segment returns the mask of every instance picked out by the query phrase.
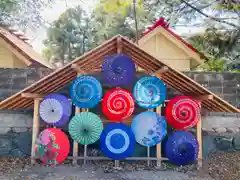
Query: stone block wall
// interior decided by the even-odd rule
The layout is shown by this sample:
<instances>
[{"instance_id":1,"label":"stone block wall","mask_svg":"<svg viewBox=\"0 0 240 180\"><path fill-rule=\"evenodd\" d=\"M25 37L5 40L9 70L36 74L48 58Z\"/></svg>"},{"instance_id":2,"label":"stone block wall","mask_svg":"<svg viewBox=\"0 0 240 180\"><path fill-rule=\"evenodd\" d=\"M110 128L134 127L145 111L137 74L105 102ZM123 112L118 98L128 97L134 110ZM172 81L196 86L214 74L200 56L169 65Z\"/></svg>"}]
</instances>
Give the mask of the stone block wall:
<instances>
[{"instance_id":1,"label":"stone block wall","mask_svg":"<svg viewBox=\"0 0 240 180\"><path fill-rule=\"evenodd\" d=\"M211 72L185 72L185 74L209 90L238 108L240 108L240 73L235 73L223 72L219 73ZM172 89L169 89L169 98L173 97L174 96L178 93Z\"/></svg>"},{"instance_id":2,"label":"stone block wall","mask_svg":"<svg viewBox=\"0 0 240 180\"><path fill-rule=\"evenodd\" d=\"M0 156L3 155L24 156L30 153L32 119L32 111L0 111ZM211 135L204 135L203 140L205 154L211 151L233 151L240 150L240 136L238 135L240 131L240 114L213 113L209 113L202 116L203 126L203 130L215 134ZM240 108L240 73L223 73L201 72L186 72L185 74L202 85L232 104ZM42 69L0 69L0 101L16 93L50 73L50 70ZM168 97L171 98L179 93L170 88L168 92ZM68 87L63 87L60 92L68 94Z\"/></svg>"},{"instance_id":3,"label":"stone block wall","mask_svg":"<svg viewBox=\"0 0 240 180\"><path fill-rule=\"evenodd\" d=\"M3 100L8 97L16 93L35 82L43 77L44 77L49 74L52 70L42 68L38 69L33 68L21 69L4 68L0 68L0 100Z\"/></svg>"}]
</instances>

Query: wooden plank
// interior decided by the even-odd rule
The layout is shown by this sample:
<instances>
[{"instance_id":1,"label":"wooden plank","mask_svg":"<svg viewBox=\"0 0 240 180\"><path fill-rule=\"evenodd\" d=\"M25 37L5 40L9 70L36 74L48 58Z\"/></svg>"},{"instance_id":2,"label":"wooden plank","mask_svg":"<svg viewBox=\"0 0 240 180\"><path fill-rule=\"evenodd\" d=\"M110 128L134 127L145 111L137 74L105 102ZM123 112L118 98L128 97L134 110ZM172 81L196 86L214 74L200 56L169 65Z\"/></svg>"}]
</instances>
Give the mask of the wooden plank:
<instances>
[{"instance_id":1,"label":"wooden plank","mask_svg":"<svg viewBox=\"0 0 240 180\"><path fill-rule=\"evenodd\" d=\"M37 137L39 133L39 109L40 101L39 99L35 99L34 102L34 109L33 120L32 135L32 142L31 153L31 157L34 157L35 155L35 145ZM35 160L33 159L31 159L31 164L35 164Z\"/></svg>"},{"instance_id":2,"label":"wooden plank","mask_svg":"<svg viewBox=\"0 0 240 180\"><path fill-rule=\"evenodd\" d=\"M75 160L85 160L83 159L90 160L108 160L112 161L113 160L107 157L102 157L98 156L94 157L95 156L89 157L85 157L79 156L77 157L69 157L66 159ZM144 161L148 160L149 161L154 161L152 160L156 161L158 159L155 157L130 157L123 159L126 160L140 160ZM161 156L161 160L168 160L168 158L162 157Z\"/></svg>"},{"instance_id":3,"label":"wooden plank","mask_svg":"<svg viewBox=\"0 0 240 180\"><path fill-rule=\"evenodd\" d=\"M120 54L122 53L123 46L122 45L122 39L119 35L119 37L117 37L117 53Z\"/></svg>"},{"instance_id":4,"label":"wooden plank","mask_svg":"<svg viewBox=\"0 0 240 180\"><path fill-rule=\"evenodd\" d=\"M25 92L27 93L22 93L21 96L25 98L35 99L38 98L40 99L44 97L45 95L40 94L36 93L29 93Z\"/></svg>"},{"instance_id":5,"label":"wooden plank","mask_svg":"<svg viewBox=\"0 0 240 180\"><path fill-rule=\"evenodd\" d=\"M158 160L157 161L157 167L161 167L161 144L162 143L156 145L156 156ZM161 115L161 105L156 108L156 114L157 112L160 116Z\"/></svg>"},{"instance_id":6,"label":"wooden plank","mask_svg":"<svg viewBox=\"0 0 240 180\"><path fill-rule=\"evenodd\" d=\"M211 94L207 95L203 95L195 96L191 96L195 99L203 101L206 100L210 100L214 99L214 96Z\"/></svg>"},{"instance_id":7,"label":"wooden plank","mask_svg":"<svg viewBox=\"0 0 240 180\"><path fill-rule=\"evenodd\" d=\"M88 146L86 145L84 145L84 157L87 157L87 150ZM82 108L81 111L83 112L87 112L90 110L86 108ZM83 165L87 164L87 162L85 158L83 162L85 164Z\"/></svg>"}]
</instances>

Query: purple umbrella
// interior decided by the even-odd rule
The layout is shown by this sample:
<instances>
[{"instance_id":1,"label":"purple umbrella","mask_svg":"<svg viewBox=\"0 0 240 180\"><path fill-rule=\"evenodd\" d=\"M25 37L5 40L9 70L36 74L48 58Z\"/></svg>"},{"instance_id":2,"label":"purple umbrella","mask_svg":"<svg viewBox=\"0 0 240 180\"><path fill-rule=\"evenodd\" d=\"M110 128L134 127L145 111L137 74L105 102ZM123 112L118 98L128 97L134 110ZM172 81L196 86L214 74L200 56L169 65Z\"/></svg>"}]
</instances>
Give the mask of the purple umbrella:
<instances>
[{"instance_id":1,"label":"purple umbrella","mask_svg":"<svg viewBox=\"0 0 240 180\"><path fill-rule=\"evenodd\" d=\"M39 112L42 120L51 125L58 126L62 126L67 123L70 117L72 112L71 105L68 99L63 95L54 93L46 96L40 104Z\"/></svg>"},{"instance_id":2,"label":"purple umbrella","mask_svg":"<svg viewBox=\"0 0 240 180\"><path fill-rule=\"evenodd\" d=\"M133 61L129 56L122 54L116 54L108 56L107 55L104 59L104 62L102 66L102 70L103 74L104 82L108 84L109 85L114 86L127 85L131 83L134 79L135 74L136 72L135 65Z\"/></svg>"}]
</instances>

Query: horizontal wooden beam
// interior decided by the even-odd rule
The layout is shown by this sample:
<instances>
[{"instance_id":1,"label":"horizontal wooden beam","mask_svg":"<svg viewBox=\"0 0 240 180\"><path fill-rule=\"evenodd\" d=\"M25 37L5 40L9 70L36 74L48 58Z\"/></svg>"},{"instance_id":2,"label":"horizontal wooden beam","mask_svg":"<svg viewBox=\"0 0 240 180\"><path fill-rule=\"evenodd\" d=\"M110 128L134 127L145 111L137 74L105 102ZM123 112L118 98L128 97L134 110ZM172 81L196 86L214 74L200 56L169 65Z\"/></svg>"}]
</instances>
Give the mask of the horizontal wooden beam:
<instances>
[{"instance_id":1,"label":"horizontal wooden beam","mask_svg":"<svg viewBox=\"0 0 240 180\"><path fill-rule=\"evenodd\" d=\"M76 64L72 64L71 67L73 69L78 73L81 74L86 74L86 72L81 69L80 66L79 66Z\"/></svg>"},{"instance_id":2,"label":"horizontal wooden beam","mask_svg":"<svg viewBox=\"0 0 240 180\"><path fill-rule=\"evenodd\" d=\"M169 70L167 66L164 66L152 74L154 76L160 76L160 77L164 74Z\"/></svg>"},{"instance_id":3,"label":"horizontal wooden beam","mask_svg":"<svg viewBox=\"0 0 240 180\"><path fill-rule=\"evenodd\" d=\"M195 99L203 101L206 100L211 100L215 97L211 94L209 95L205 95L193 96L191 96Z\"/></svg>"},{"instance_id":4,"label":"horizontal wooden beam","mask_svg":"<svg viewBox=\"0 0 240 180\"><path fill-rule=\"evenodd\" d=\"M24 98L28 98L37 99L41 98L40 99L44 97L45 96L47 95L45 95L34 93L23 93L20 95Z\"/></svg>"}]
</instances>

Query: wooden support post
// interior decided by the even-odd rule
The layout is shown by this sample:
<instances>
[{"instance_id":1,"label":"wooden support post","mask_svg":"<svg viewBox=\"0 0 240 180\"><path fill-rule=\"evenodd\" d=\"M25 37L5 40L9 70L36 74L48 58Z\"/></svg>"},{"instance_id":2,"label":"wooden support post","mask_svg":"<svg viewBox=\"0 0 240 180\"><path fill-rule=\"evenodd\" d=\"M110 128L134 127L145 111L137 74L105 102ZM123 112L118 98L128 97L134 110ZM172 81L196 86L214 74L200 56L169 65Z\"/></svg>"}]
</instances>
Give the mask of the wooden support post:
<instances>
[{"instance_id":1,"label":"wooden support post","mask_svg":"<svg viewBox=\"0 0 240 180\"><path fill-rule=\"evenodd\" d=\"M31 164L35 164L35 145L37 137L39 133L39 110L40 100L38 99L34 99L34 111L33 120L32 135L32 140L31 155L32 159L31 160Z\"/></svg>"},{"instance_id":2,"label":"wooden support post","mask_svg":"<svg viewBox=\"0 0 240 180\"><path fill-rule=\"evenodd\" d=\"M83 162L84 165L87 164L87 159L86 161L87 155L87 147L89 146L85 145L84 146L84 158L85 158ZM82 112L88 112L88 109L86 108L82 108Z\"/></svg>"},{"instance_id":3,"label":"wooden support post","mask_svg":"<svg viewBox=\"0 0 240 180\"><path fill-rule=\"evenodd\" d=\"M74 158L78 157L78 142L74 141L73 144L73 161L72 162L75 166L77 163L77 159ZM79 111L81 111L79 107L75 106L75 115L79 113L81 112ZM76 75L78 76L81 74L79 73Z\"/></svg>"},{"instance_id":4,"label":"wooden support post","mask_svg":"<svg viewBox=\"0 0 240 180\"><path fill-rule=\"evenodd\" d=\"M157 161L157 167L161 167L161 144L162 143L156 145L156 156L158 160ZM161 115L161 105L156 108L156 114L157 112L160 116Z\"/></svg>"},{"instance_id":5,"label":"wooden support post","mask_svg":"<svg viewBox=\"0 0 240 180\"><path fill-rule=\"evenodd\" d=\"M150 147L148 145L147 150L147 157L150 158ZM147 165L149 168L150 164L150 160L147 160ZM148 109L149 112L150 110L150 112L154 110L152 109Z\"/></svg>"},{"instance_id":6,"label":"wooden support post","mask_svg":"<svg viewBox=\"0 0 240 180\"><path fill-rule=\"evenodd\" d=\"M74 141L73 144L73 157L78 157L78 142ZM75 107L75 115L79 113L80 113L80 108L76 106ZM72 163L75 165L77 164L77 159L73 159Z\"/></svg>"},{"instance_id":7,"label":"wooden support post","mask_svg":"<svg viewBox=\"0 0 240 180\"><path fill-rule=\"evenodd\" d=\"M149 159L150 155L150 147L148 145L147 150L147 156ZM150 164L150 160L147 160L147 165L149 168Z\"/></svg>"},{"instance_id":8,"label":"wooden support post","mask_svg":"<svg viewBox=\"0 0 240 180\"><path fill-rule=\"evenodd\" d=\"M198 161L198 167L200 167L201 169L202 165L203 158L202 151L202 147L203 149L202 144L202 125L201 116L200 114L200 119L196 126L196 133L197 139L199 146Z\"/></svg>"}]
</instances>

